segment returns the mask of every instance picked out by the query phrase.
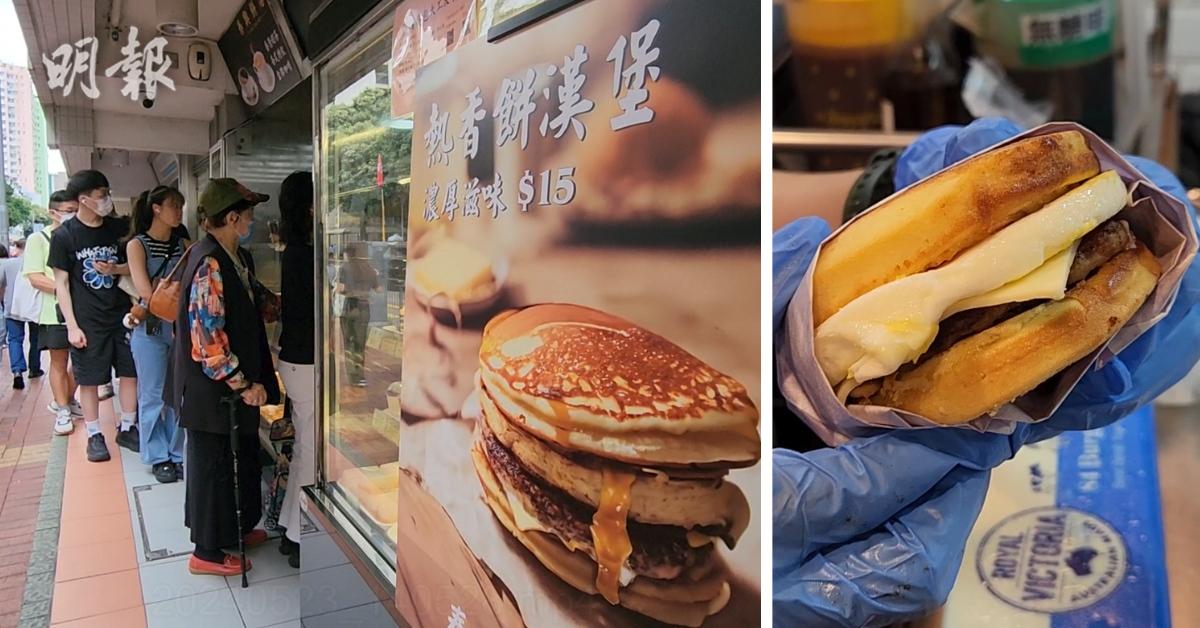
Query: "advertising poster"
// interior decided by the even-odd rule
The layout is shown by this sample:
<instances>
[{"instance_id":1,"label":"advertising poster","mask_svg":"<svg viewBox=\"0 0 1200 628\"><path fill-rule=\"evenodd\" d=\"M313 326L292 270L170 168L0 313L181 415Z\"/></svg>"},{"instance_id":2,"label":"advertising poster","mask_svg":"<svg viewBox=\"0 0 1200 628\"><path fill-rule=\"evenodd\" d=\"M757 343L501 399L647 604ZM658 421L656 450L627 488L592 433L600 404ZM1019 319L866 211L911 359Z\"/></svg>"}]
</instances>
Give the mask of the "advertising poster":
<instances>
[{"instance_id":1,"label":"advertising poster","mask_svg":"<svg viewBox=\"0 0 1200 628\"><path fill-rule=\"evenodd\" d=\"M476 31L475 0L410 0L400 4L395 11L390 69L391 95L391 116L397 118L413 112L413 90L418 69L442 57L473 39Z\"/></svg>"},{"instance_id":2,"label":"advertising poster","mask_svg":"<svg viewBox=\"0 0 1200 628\"><path fill-rule=\"evenodd\" d=\"M265 109L302 80L299 56L284 31L288 24L273 0L247 0L235 16L231 25L217 43L242 101L250 111L257 112Z\"/></svg>"},{"instance_id":3,"label":"advertising poster","mask_svg":"<svg viewBox=\"0 0 1200 628\"><path fill-rule=\"evenodd\" d=\"M412 626L747 626L759 621L760 485L759 389L759 138L758 5L720 0L587 0L494 44L478 39L417 72L415 99L402 381L397 540L397 606Z\"/></svg>"},{"instance_id":4,"label":"advertising poster","mask_svg":"<svg viewBox=\"0 0 1200 628\"><path fill-rule=\"evenodd\" d=\"M509 19L541 5L547 4L548 0L477 0L479 32L485 35L490 28Z\"/></svg>"}]
</instances>

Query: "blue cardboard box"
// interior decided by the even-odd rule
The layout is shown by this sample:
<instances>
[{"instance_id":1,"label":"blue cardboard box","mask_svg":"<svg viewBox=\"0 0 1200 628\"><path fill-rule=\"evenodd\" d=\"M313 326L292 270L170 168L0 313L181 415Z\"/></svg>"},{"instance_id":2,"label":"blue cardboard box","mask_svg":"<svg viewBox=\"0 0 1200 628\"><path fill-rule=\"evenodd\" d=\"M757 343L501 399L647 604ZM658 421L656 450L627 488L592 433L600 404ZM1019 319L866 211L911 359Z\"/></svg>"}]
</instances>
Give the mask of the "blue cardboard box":
<instances>
[{"instance_id":1,"label":"blue cardboard box","mask_svg":"<svg viewBox=\"0 0 1200 628\"><path fill-rule=\"evenodd\" d=\"M1105 429L1071 433L1026 448L994 471L985 506L968 542L956 584L944 609L921 625L942 628L1160 628L1170 626L1170 620L1153 412L1148 406Z\"/></svg>"}]
</instances>

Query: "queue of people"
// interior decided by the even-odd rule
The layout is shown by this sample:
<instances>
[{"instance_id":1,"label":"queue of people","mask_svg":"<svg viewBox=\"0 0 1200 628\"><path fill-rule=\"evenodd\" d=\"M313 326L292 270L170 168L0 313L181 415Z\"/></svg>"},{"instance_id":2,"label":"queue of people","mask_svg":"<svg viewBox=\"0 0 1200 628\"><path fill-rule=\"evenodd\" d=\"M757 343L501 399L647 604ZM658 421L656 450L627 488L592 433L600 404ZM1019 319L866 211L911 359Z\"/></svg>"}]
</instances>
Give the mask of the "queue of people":
<instances>
[{"instance_id":1,"label":"queue of people","mask_svg":"<svg viewBox=\"0 0 1200 628\"><path fill-rule=\"evenodd\" d=\"M290 489L285 494L279 520L286 533L279 547L294 567L299 567L300 487L313 481L314 374L313 370L314 290L311 279L313 266L311 172L295 172L283 182L280 201L287 247L283 252L287 278L280 298L255 279L253 259L244 248L252 234L255 206L270 199L230 179L212 179L201 193L197 206L203 233L194 242L182 223L185 198L178 189L160 185L137 196L129 218L115 217L108 179L98 170L83 170L70 177L66 188L50 196L50 226L13 245L18 256L0 261L0 289L4 294L8 354L16 391L24 388L24 377L41 377L41 351L48 351L55 434L71 434L80 418L87 433L86 459L101 464L112 457L100 425L101 387L117 381L118 446L137 453L159 483L185 482L184 522L195 547L188 566L192 574L235 575L251 568L250 562L226 551L267 542L269 534L258 525L263 516L262 473L258 434L260 406L281 403L281 389L263 318L279 318L282 328L279 372L290 399L296 442L292 450Z\"/></svg>"},{"instance_id":2,"label":"queue of people","mask_svg":"<svg viewBox=\"0 0 1200 628\"><path fill-rule=\"evenodd\" d=\"M24 240L17 239L6 249L0 246L0 290L3 294L4 329L0 331L5 337L4 347L8 352L11 371L13 375L13 390L21 390L25 388L25 375L34 380L44 376L40 363L41 352L38 346L38 324L14 316L14 298L25 259L23 254L25 246ZM27 354L25 349L27 334L29 347Z\"/></svg>"}]
</instances>

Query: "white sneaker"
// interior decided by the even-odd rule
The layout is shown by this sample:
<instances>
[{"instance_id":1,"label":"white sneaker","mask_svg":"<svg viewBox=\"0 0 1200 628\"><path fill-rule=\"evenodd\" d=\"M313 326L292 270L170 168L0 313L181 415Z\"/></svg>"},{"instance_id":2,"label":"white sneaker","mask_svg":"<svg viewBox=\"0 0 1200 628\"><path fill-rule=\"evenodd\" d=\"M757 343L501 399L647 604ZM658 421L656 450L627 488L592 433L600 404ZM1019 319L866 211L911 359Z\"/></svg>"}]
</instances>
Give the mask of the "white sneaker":
<instances>
[{"instance_id":1,"label":"white sneaker","mask_svg":"<svg viewBox=\"0 0 1200 628\"><path fill-rule=\"evenodd\" d=\"M81 406L76 401L72 400L69 404L69 414L75 418L81 418L83 414ZM51 413L57 415L61 407L56 402L52 401L48 404L47 408Z\"/></svg>"},{"instance_id":2,"label":"white sneaker","mask_svg":"<svg viewBox=\"0 0 1200 628\"><path fill-rule=\"evenodd\" d=\"M74 425L69 411L64 409L56 413L56 418L54 428L55 433L59 435L67 435L72 433L74 429Z\"/></svg>"}]
</instances>

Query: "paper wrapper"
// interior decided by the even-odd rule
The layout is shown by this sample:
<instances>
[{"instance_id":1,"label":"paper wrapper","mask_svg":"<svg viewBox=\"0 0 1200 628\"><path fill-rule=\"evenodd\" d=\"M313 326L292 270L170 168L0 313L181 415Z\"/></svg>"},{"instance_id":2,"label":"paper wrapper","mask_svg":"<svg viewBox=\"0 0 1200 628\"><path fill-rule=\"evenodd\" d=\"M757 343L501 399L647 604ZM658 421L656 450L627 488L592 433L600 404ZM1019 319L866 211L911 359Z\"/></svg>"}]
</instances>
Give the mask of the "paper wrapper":
<instances>
[{"instance_id":1,"label":"paper wrapper","mask_svg":"<svg viewBox=\"0 0 1200 628\"><path fill-rule=\"evenodd\" d=\"M646 617L607 602L600 596L581 593L554 575L501 525L483 499L482 490L469 453L475 438L476 421L459 419L440 419L404 426L401 435L400 466L424 477L424 488L433 499L421 500L442 508L458 530L446 529L444 534L458 536L515 601L522 621L529 627L590 626L611 627L663 625ZM760 597L757 581L760 542L756 516L734 551L720 545L718 550L727 566L732 595L727 607L704 622L704 628L738 628L759 623ZM748 497L759 493L759 466L731 471L728 480L738 485ZM417 500L403 500L400 505L401 527L416 516L408 510L422 507ZM451 595L463 599L461 591L446 586L446 591L431 593L425 597L446 601L437 608L448 608ZM434 539L425 534L418 546L452 546L453 542ZM462 570L454 579L456 583L475 581L474 570ZM484 593L469 597L492 597L489 586L483 586ZM486 621L480 625L496 625Z\"/></svg>"},{"instance_id":2,"label":"paper wrapper","mask_svg":"<svg viewBox=\"0 0 1200 628\"><path fill-rule=\"evenodd\" d=\"M987 149L991 150L1025 138L1072 130L1082 132L1099 161L1101 171L1116 170L1129 188L1128 205L1117 217L1128 221L1136 236L1154 252L1164 270L1154 291L1126 325L1103 346L1055 376L1049 382L994 412L953 427L984 432L1011 433L1018 422L1035 422L1050 417L1086 372L1099 368L1169 313L1184 273L1197 251L1197 236L1187 208L1182 202L1154 185L1097 135L1074 123L1048 123ZM948 427L916 414L881 406L841 404L820 368L814 353L812 313L812 285L815 259L790 303L781 332L775 339L776 362L780 388L789 406L821 439L832 446L871 432L875 428L929 428ZM855 221L851 220L836 231L834 235Z\"/></svg>"}]
</instances>

